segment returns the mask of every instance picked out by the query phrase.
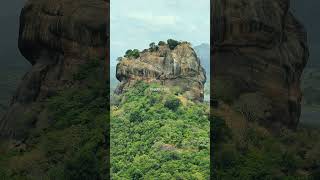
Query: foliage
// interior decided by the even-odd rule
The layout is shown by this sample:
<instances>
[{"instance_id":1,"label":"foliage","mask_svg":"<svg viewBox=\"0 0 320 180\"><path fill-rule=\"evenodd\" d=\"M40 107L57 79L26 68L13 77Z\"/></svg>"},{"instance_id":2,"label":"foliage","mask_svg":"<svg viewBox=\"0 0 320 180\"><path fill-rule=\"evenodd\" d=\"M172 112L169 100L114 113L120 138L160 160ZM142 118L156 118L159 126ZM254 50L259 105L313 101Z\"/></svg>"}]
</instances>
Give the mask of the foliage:
<instances>
[{"instance_id":1,"label":"foliage","mask_svg":"<svg viewBox=\"0 0 320 180\"><path fill-rule=\"evenodd\" d=\"M169 109L173 111L176 111L179 107L181 103L179 99L173 96L169 96L171 97L167 97L169 98L165 101L164 106Z\"/></svg>"},{"instance_id":2,"label":"foliage","mask_svg":"<svg viewBox=\"0 0 320 180\"><path fill-rule=\"evenodd\" d=\"M84 151L84 150L75 155L75 157L73 157L68 161L66 163L65 167L66 179L74 180L83 179L99 179L99 165L98 160L94 152L92 152L89 150Z\"/></svg>"},{"instance_id":3,"label":"foliage","mask_svg":"<svg viewBox=\"0 0 320 180\"><path fill-rule=\"evenodd\" d=\"M149 50L152 52L157 51L159 48L159 46L158 46L153 42L149 44Z\"/></svg>"},{"instance_id":4,"label":"foliage","mask_svg":"<svg viewBox=\"0 0 320 180\"><path fill-rule=\"evenodd\" d=\"M163 46L167 44L163 41L159 41L158 44L158 46Z\"/></svg>"},{"instance_id":5,"label":"foliage","mask_svg":"<svg viewBox=\"0 0 320 180\"><path fill-rule=\"evenodd\" d=\"M43 131L37 132L33 132L25 142L27 148L19 150L11 149L0 157L0 175L5 176L4 179L84 179L106 179L108 176L107 165L107 157L106 140L108 137L108 130L107 126L108 118L107 114L108 98L109 93L106 89L102 74L103 72L101 65L102 61L97 61L93 60L79 69L78 73L74 75L75 80L82 80L82 88L76 87L65 90L50 98L44 105L50 115L50 126Z\"/></svg>"},{"instance_id":6,"label":"foliage","mask_svg":"<svg viewBox=\"0 0 320 180\"><path fill-rule=\"evenodd\" d=\"M320 160L320 146L319 144L320 136L319 130L314 130L301 128L296 131L292 131L284 128L282 131L277 134L273 134L256 123L248 122L247 128L243 130L241 134L237 133L238 130L228 128L221 118L213 121L215 126L214 131L217 131L214 140L215 143L214 148L214 166L213 173L215 179L253 179L300 179L317 179L319 174ZM231 133L231 137L227 135ZM227 137L223 136L224 133Z\"/></svg>"},{"instance_id":7,"label":"foliage","mask_svg":"<svg viewBox=\"0 0 320 180\"><path fill-rule=\"evenodd\" d=\"M133 50L130 49L126 51L125 56L126 57L128 58L132 58L136 59L140 57L140 53L138 49L135 49Z\"/></svg>"},{"instance_id":8,"label":"foliage","mask_svg":"<svg viewBox=\"0 0 320 180\"><path fill-rule=\"evenodd\" d=\"M207 112L208 105L199 103L197 104L190 102L186 105L182 105L178 96L169 91L159 91L155 92L150 89L161 88L158 84L147 84L140 82L123 95L124 100L117 107L112 107L111 116L111 170L113 179L208 179L209 172L209 124Z\"/></svg>"},{"instance_id":9,"label":"foliage","mask_svg":"<svg viewBox=\"0 0 320 180\"><path fill-rule=\"evenodd\" d=\"M168 39L167 42L168 45L171 50L176 49L174 48L180 44L180 42L173 39Z\"/></svg>"}]
</instances>

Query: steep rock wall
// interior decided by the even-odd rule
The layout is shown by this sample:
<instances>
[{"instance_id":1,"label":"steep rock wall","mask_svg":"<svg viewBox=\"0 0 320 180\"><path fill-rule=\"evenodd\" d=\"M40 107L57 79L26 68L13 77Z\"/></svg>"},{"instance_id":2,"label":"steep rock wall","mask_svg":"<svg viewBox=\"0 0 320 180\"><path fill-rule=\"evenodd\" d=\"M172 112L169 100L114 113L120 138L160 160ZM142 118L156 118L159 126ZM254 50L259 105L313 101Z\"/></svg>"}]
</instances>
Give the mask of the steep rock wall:
<instances>
[{"instance_id":1,"label":"steep rock wall","mask_svg":"<svg viewBox=\"0 0 320 180\"><path fill-rule=\"evenodd\" d=\"M121 93L132 86L132 85L141 80L149 83L154 82L159 83L168 88L175 86L180 87L185 96L192 100L203 101L204 91L204 85L206 81L205 71L203 67L201 66L200 61L195 52L189 43L183 43L171 50L167 45L159 46L158 50L153 52L146 50L140 53L140 57L136 59L132 58L127 58L125 57L121 59L117 66L117 70L116 74L117 78L121 83L117 89L117 93Z\"/></svg>"},{"instance_id":2,"label":"steep rock wall","mask_svg":"<svg viewBox=\"0 0 320 180\"><path fill-rule=\"evenodd\" d=\"M22 10L20 18L19 48L23 56L32 64L32 68L24 77L16 93L11 102L9 110L0 122L0 135L21 138L25 135L25 131L34 128L44 129L49 120L43 106L42 102L59 91L77 85L73 77L81 65L89 61L98 59L102 61L106 61L109 36L107 32L107 27L109 23L107 0L53 0L49 1L45 0L28 0Z\"/></svg>"},{"instance_id":3,"label":"steep rock wall","mask_svg":"<svg viewBox=\"0 0 320 180\"><path fill-rule=\"evenodd\" d=\"M248 115L258 113L244 107L261 105L259 114L256 119L267 126L278 127L283 125L295 129L299 122L301 101L300 78L308 59L308 54L307 35L305 30L289 10L290 0L217 0L212 3L213 7L212 16L213 22L212 26L213 32L213 62L215 84L214 85L214 96L219 97L232 105L240 106L240 111L250 111L243 113ZM259 99L267 99L266 103L258 103ZM247 97L251 97L250 101Z\"/></svg>"}]
</instances>

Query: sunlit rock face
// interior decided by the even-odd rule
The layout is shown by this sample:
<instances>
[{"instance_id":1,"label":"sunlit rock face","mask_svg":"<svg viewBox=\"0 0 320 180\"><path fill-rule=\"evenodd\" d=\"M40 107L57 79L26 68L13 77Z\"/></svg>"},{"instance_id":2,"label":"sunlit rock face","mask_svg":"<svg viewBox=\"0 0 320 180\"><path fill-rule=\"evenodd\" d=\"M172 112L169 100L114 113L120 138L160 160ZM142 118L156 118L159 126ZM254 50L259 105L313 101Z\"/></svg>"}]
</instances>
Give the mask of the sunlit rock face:
<instances>
[{"instance_id":1,"label":"sunlit rock face","mask_svg":"<svg viewBox=\"0 0 320 180\"><path fill-rule=\"evenodd\" d=\"M22 134L32 128L45 128L48 120L47 114L43 110L41 102L59 91L73 86L77 84L73 78L80 65L84 64L91 60L100 60L106 62L109 37L107 31L109 10L107 0L28 0L22 10L20 18L19 48L23 56L32 64L32 68L23 78L15 95L12 100L10 108L4 117L0 122L0 135L21 138Z\"/></svg>"},{"instance_id":2,"label":"sunlit rock face","mask_svg":"<svg viewBox=\"0 0 320 180\"><path fill-rule=\"evenodd\" d=\"M262 98L252 98L251 102L243 102L243 106L249 106L253 104L259 104L257 99L267 99L267 103L260 106L264 113L258 120L267 126L273 127L286 126L290 128L296 128L299 122L301 101L302 94L300 88L300 78L309 57L306 31L289 10L290 0L217 0L212 3L213 7L212 15L213 43L214 75L216 82L214 96L217 96L231 104L241 104L244 98L251 94L254 97L259 96Z\"/></svg>"},{"instance_id":3,"label":"sunlit rock face","mask_svg":"<svg viewBox=\"0 0 320 180\"><path fill-rule=\"evenodd\" d=\"M116 91L118 93L122 93L139 81L143 81L149 83L158 83L168 88L173 87L177 87L181 88L181 92L189 99L199 101L203 101L204 93L204 83L206 82L205 69L201 66L200 61L190 44L185 42L179 45L172 50L166 45L159 46L159 50L155 51L145 50L140 53L140 57L136 58L130 58L122 57L117 66L116 78L121 82Z\"/></svg>"}]
</instances>

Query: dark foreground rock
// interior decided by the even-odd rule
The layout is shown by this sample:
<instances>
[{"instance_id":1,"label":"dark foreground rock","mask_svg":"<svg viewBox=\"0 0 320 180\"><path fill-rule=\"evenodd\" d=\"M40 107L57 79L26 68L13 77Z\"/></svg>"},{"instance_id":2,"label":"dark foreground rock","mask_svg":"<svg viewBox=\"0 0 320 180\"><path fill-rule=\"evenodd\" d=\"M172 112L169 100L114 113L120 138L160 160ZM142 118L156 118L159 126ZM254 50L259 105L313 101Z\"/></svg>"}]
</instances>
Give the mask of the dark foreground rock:
<instances>
[{"instance_id":1,"label":"dark foreground rock","mask_svg":"<svg viewBox=\"0 0 320 180\"><path fill-rule=\"evenodd\" d=\"M32 64L32 68L24 77L16 93L11 102L10 107L4 117L0 122L0 135L19 138L23 138L28 130L34 128L38 128L42 129L46 127L49 119L42 102L59 91L80 84L74 80L74 75L80 66L91 60L106 61L108 39L107 30L108 21L109 21L107 5L107 1L103 0L62 0L58 1L36 0L29 0L26 4L21 13L20 21L19 48L23 56Z\"/></svg>"},{"instance_id":2,"label":"dark foreground rock","mask_svg":"<svg viewBox=\"0 0 320 180\"><path fill-rule=\"evenodd\" d=\"M289 10L290 0L272 0L268 1L256 0L217 0L213 2L213 10L212 17L214 22L212 26L214 37L213 41L214 47L213 51L214 67L215 88L214 95L233 105L249 119L255 119L268 126L277 127L284 125L290 128L296 128L299 122L302 94L300 88L300 83L301 75L309 57L306 31Z\"/></svg>"}]
</instances>

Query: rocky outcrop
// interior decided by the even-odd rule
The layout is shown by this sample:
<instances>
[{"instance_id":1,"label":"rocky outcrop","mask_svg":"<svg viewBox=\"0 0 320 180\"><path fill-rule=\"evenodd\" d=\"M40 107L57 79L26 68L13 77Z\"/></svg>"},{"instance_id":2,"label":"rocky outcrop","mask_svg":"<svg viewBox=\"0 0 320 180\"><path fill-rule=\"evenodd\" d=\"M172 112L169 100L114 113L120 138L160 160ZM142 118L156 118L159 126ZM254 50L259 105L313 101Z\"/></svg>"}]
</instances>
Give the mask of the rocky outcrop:
<instances>
[{"instance_id":1,"label":"rocky outcrop","mask_svg":"<svg viewBox=\"0 0 320 180\"><path fill-rule=\"evenodd\" d=\"M20 138L31 128L44 128L48 120L42 102L59 91L73 86L77 85L73 78L80 65L87 63L88 61L98 59L102 61L106 60L108 39L107 28L109 19L108 14L109 11L106 0L53 0L49 1L45 0L29 0L22 10L20 20L19 48L23 56L32 64L32 68L24 77L15 95L12 100L9 110L0 122L0 135Z\"/></svg>"},{"instance_id":2,"label":"rocky outcrop","mask_svg":"<svg viewBox=\"0 0 320 180\"><path fill-rule=\"evenodd\" d=\"M308 54L307 35L305 30L289 10L290 0L272 0L268 1L256 0L217 0L212 3L213 7L212 16L213 41L214 77L214 96L219 97L231 104L237 104L237 106L248 107L261 104L258 119L263 124L273 127L286 126L290 128L295 128L299 122L301 97L300 82L301 75L308 59ZM262 99L267 99L266 103L258 103ZM253 114L256 112L247 112L244 114ZM246 111L255 111L251 109ZM250 96L250 100L246 99Z\"/></svg>"},{"instance_id":3,"label":"rocky outcrop","mask_svg":"<svg viewBox=\"0 0 320 180\"><path fill-rule=\"evenodd\" d=\"M206 80L205 71L201 65L199 59L190 44L185 42L177 46L171 50L167 44L159 46L159 49L155 50L156 51L146 50L140 53L140 57L136 58L129 58L125 57L121 58L117 66L116 78L121 82L116 91L117 93L121 93L139 81L143 81L149 83L153 82L158 83L167 88L176 86L180 88L182 93L191 100L203 101L204 91L204 84Z\"/></svg>"}]
</instances>

